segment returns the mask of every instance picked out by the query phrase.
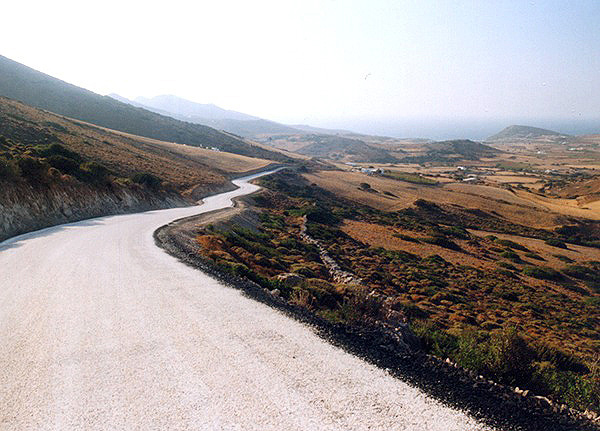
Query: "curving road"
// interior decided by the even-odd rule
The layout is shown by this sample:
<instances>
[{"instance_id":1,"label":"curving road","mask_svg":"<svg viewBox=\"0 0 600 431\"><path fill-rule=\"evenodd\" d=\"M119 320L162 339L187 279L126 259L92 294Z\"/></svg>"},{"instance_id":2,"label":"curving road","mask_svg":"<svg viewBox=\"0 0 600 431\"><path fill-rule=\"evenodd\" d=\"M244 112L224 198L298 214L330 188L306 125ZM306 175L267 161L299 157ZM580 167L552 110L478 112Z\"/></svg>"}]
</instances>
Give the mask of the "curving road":
<instances>
[{"instance_id":1,"label":"curving road","mask_svg":"<svg viewBox=\"0 0 600 431\"><path fill-rule=\"evenodd\" d=\"M444 406L401 381L316 337L309 328L185 265L154 246L153 230L175 219L230 206L232 198L258 189L243 179L236 182L240 189L208 198L201 206L101 218L45 229L0 243L0 430L420 430L481 430L488 429L463 413Z\"/></svg>"}]
</instances>

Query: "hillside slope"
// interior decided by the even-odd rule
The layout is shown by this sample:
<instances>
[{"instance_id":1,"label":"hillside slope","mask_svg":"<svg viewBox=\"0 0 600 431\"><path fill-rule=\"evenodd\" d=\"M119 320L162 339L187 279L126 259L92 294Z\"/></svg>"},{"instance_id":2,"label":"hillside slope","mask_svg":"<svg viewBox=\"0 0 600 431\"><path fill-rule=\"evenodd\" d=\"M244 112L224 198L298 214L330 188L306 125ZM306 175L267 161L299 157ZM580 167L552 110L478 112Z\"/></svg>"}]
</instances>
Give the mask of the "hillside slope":
<instances>
[{"instance_id":1,"label":"hillside slope","mask_svg":"<svg viewBox=\"0 0 600 431\"><path fill-rule=\"evenodd\" d=\"M390 163L398 161L388 151L368 144L361 140L329 135L308 135L305 139L309 144L296 150L297 153L309 156L324 158L332 160L348 162Z\"/></svg>"},{"instance_id":2,"label":"hillside slope","mask_svg":"<svg viewBox=\"0 0 600 431\"><path fill-rule=\"evenodd\" d=\"M0 239L49 226L103 215L116 214L187 205L209 194L234 188L228 178L266 167L270 161L154 140L101 128L37 109L16 101L0 97Z\"/></svg>"},{"instance_id":3,"label":"hillside slope","mask_svg":"<svg viewBox=\"0 0 600 431\"><path fill-rule=\"evenodd\" d=\"M151 98L138 97L134 101L115 94L110 94L111 97L122 102L180 120L203 125L244 137L252 137L263 134L284 133L299 133L299 130L289 126L238 112L224 109L212 104L201 104L171 95L158 96Z\"/></svg>"},{"instance_id":4,"label":"hillside slope","mask_svg":"<svg viewBox=\"0 0 600 431\"><path fill-rule=\"evenodd\" d=\"M450 140L448 141L443 141L431 143L426 145L430 150L431 153L447 155L460 155L467 159L474 159L482 157L491 157L503 152L490 146L469 140Z\"/></svg>"},{"instance_id":5,"label":"hillside slope","mask_svg":"<svg viewBox=\"0 0 600 431\"><path fill-rule=\"evenodd\" d=\"M0 55L0 95L21 101L29 105L63 115L112 129L165 141L183 143L194 146L209 147L216 147L221 150L253 157L258 157L281 161L288 160L283 155L249 143L239 138L202 125L188 123L126 104L106 96L102 96L85 89L78 87L42 73Z\"/></svg>"},{"instance_id":6,"label":"hillside slope","mask_svg":"<svg viewBox=\"0 0 600 431\"><path fill-rule=\"evenodd\" d=\"M566 135L550 130L535 127L519 125L512 125L493 135L488 137L486 141L503 141L513 139L535 139L543 137L566 137Z\"/></svg>"},{"instance_id":7,"label":"hillside slope","mask_svg":"<svg viewBox=\"0 0 600 431\"><path fill-rule=\"evenodd\" d=\"M145 107L159 110L171 113L179 117L191 118L195 117L207 119L219 120L223 119L240 120L256 120L260 118L235 111L223 109L213 104L203 104L184 99L173 95L160 95L150 98L142 97L138 97L134 100Z\"/></svg>"}]
</instances>

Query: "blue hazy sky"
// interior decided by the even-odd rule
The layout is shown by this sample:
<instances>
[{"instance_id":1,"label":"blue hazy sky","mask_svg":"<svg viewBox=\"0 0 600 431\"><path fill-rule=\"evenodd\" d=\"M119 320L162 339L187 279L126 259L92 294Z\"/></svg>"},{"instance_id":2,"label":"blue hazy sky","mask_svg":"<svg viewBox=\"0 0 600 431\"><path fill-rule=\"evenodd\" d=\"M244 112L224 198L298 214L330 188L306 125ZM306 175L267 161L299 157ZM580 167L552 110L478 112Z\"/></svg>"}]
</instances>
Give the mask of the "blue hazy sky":
<instances>
[{"instance_id":1,"label":"blue hazy sky","mask_svg":"<svg viewBox=\"0 0 600 431\"><path fill-rule=\"evenodd\" d=\"M23 0L3 5L2 55L102 94L115 92L127 97L173 94L202 103L210 103L281 122L352 128L372 133L435 137L466 136L477 138L510 123L525 123L549 127L561 125L567 133L600 131L600 11L600 1L353 1L349 0L299 1L112 1L92 2L70 1L35 2Z\"/></svg>"}]
</instances>

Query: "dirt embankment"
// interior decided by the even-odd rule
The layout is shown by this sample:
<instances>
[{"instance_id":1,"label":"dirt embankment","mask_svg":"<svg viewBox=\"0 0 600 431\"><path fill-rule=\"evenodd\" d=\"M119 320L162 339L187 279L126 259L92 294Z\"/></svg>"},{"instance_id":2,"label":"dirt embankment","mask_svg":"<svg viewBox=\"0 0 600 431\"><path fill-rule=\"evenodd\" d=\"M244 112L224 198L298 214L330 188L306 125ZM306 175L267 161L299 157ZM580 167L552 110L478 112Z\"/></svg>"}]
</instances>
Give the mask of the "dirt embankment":
<instances>
[{"instance_id":1,"label":"dirt embankment","mask_svg":"<svg viewBox=\"0 0 600 431\"><path fill-rule=\"evenodd\" d=\"M32 186L25 182L18 183L0 182L0 241L25 233L52 226L96 217L186 206L192 205L207 196L234 190L236 186L229 180L218 183L200 184L181 194L174 192L155 192L142 187L123 187L113 184L109 187L97 187L75 181L71 183L53 183L48 185ZM263 169L259 168L245 172L230 175L231 179L253 174ZM272 167L277 167L281 164L271 164Z\"/></svg>"},{"instance_id":2,"label":"dirt embankment","mask_svg":"<svg viewBox=\"0 0 600 431\"><path fill-rule=\"evenodd\" d=\"M3 183L0 187L0 241L24 233L60 224L78 221L90 218L109 215L129 213L190 205L191 201L185 199L178 194L165 192L155 193L141 187L137 188L113 186L104 188L99 188L79 183L70 184L62 183L34 187L26 183Z\"/></svg>"}]
</instances>

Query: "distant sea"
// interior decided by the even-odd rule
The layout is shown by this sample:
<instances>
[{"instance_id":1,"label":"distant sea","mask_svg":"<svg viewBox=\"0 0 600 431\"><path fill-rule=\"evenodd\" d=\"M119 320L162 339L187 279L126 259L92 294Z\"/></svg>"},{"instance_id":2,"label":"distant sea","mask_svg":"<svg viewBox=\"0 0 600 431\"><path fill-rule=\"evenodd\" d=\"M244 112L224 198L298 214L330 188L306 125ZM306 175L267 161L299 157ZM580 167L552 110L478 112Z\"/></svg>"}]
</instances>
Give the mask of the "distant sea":
<instances>
[{"instance_id":1,"label":"distant sea","mask_svg":"<svg viewBox=\"0 0 600 431\"><path fill-rule=\"evenodd\" d=\"M510 125L522 125L543 128L570 135L600 134L600 119L526 119L520 118L498 119L444 119L355 120L346 120L330 121L320 124L311 124L320 127L339 129L344 129L363 134L387 136L399 138L424 138L436 140L462 139L483 140Z\"/></svg>"}]
</instances>

